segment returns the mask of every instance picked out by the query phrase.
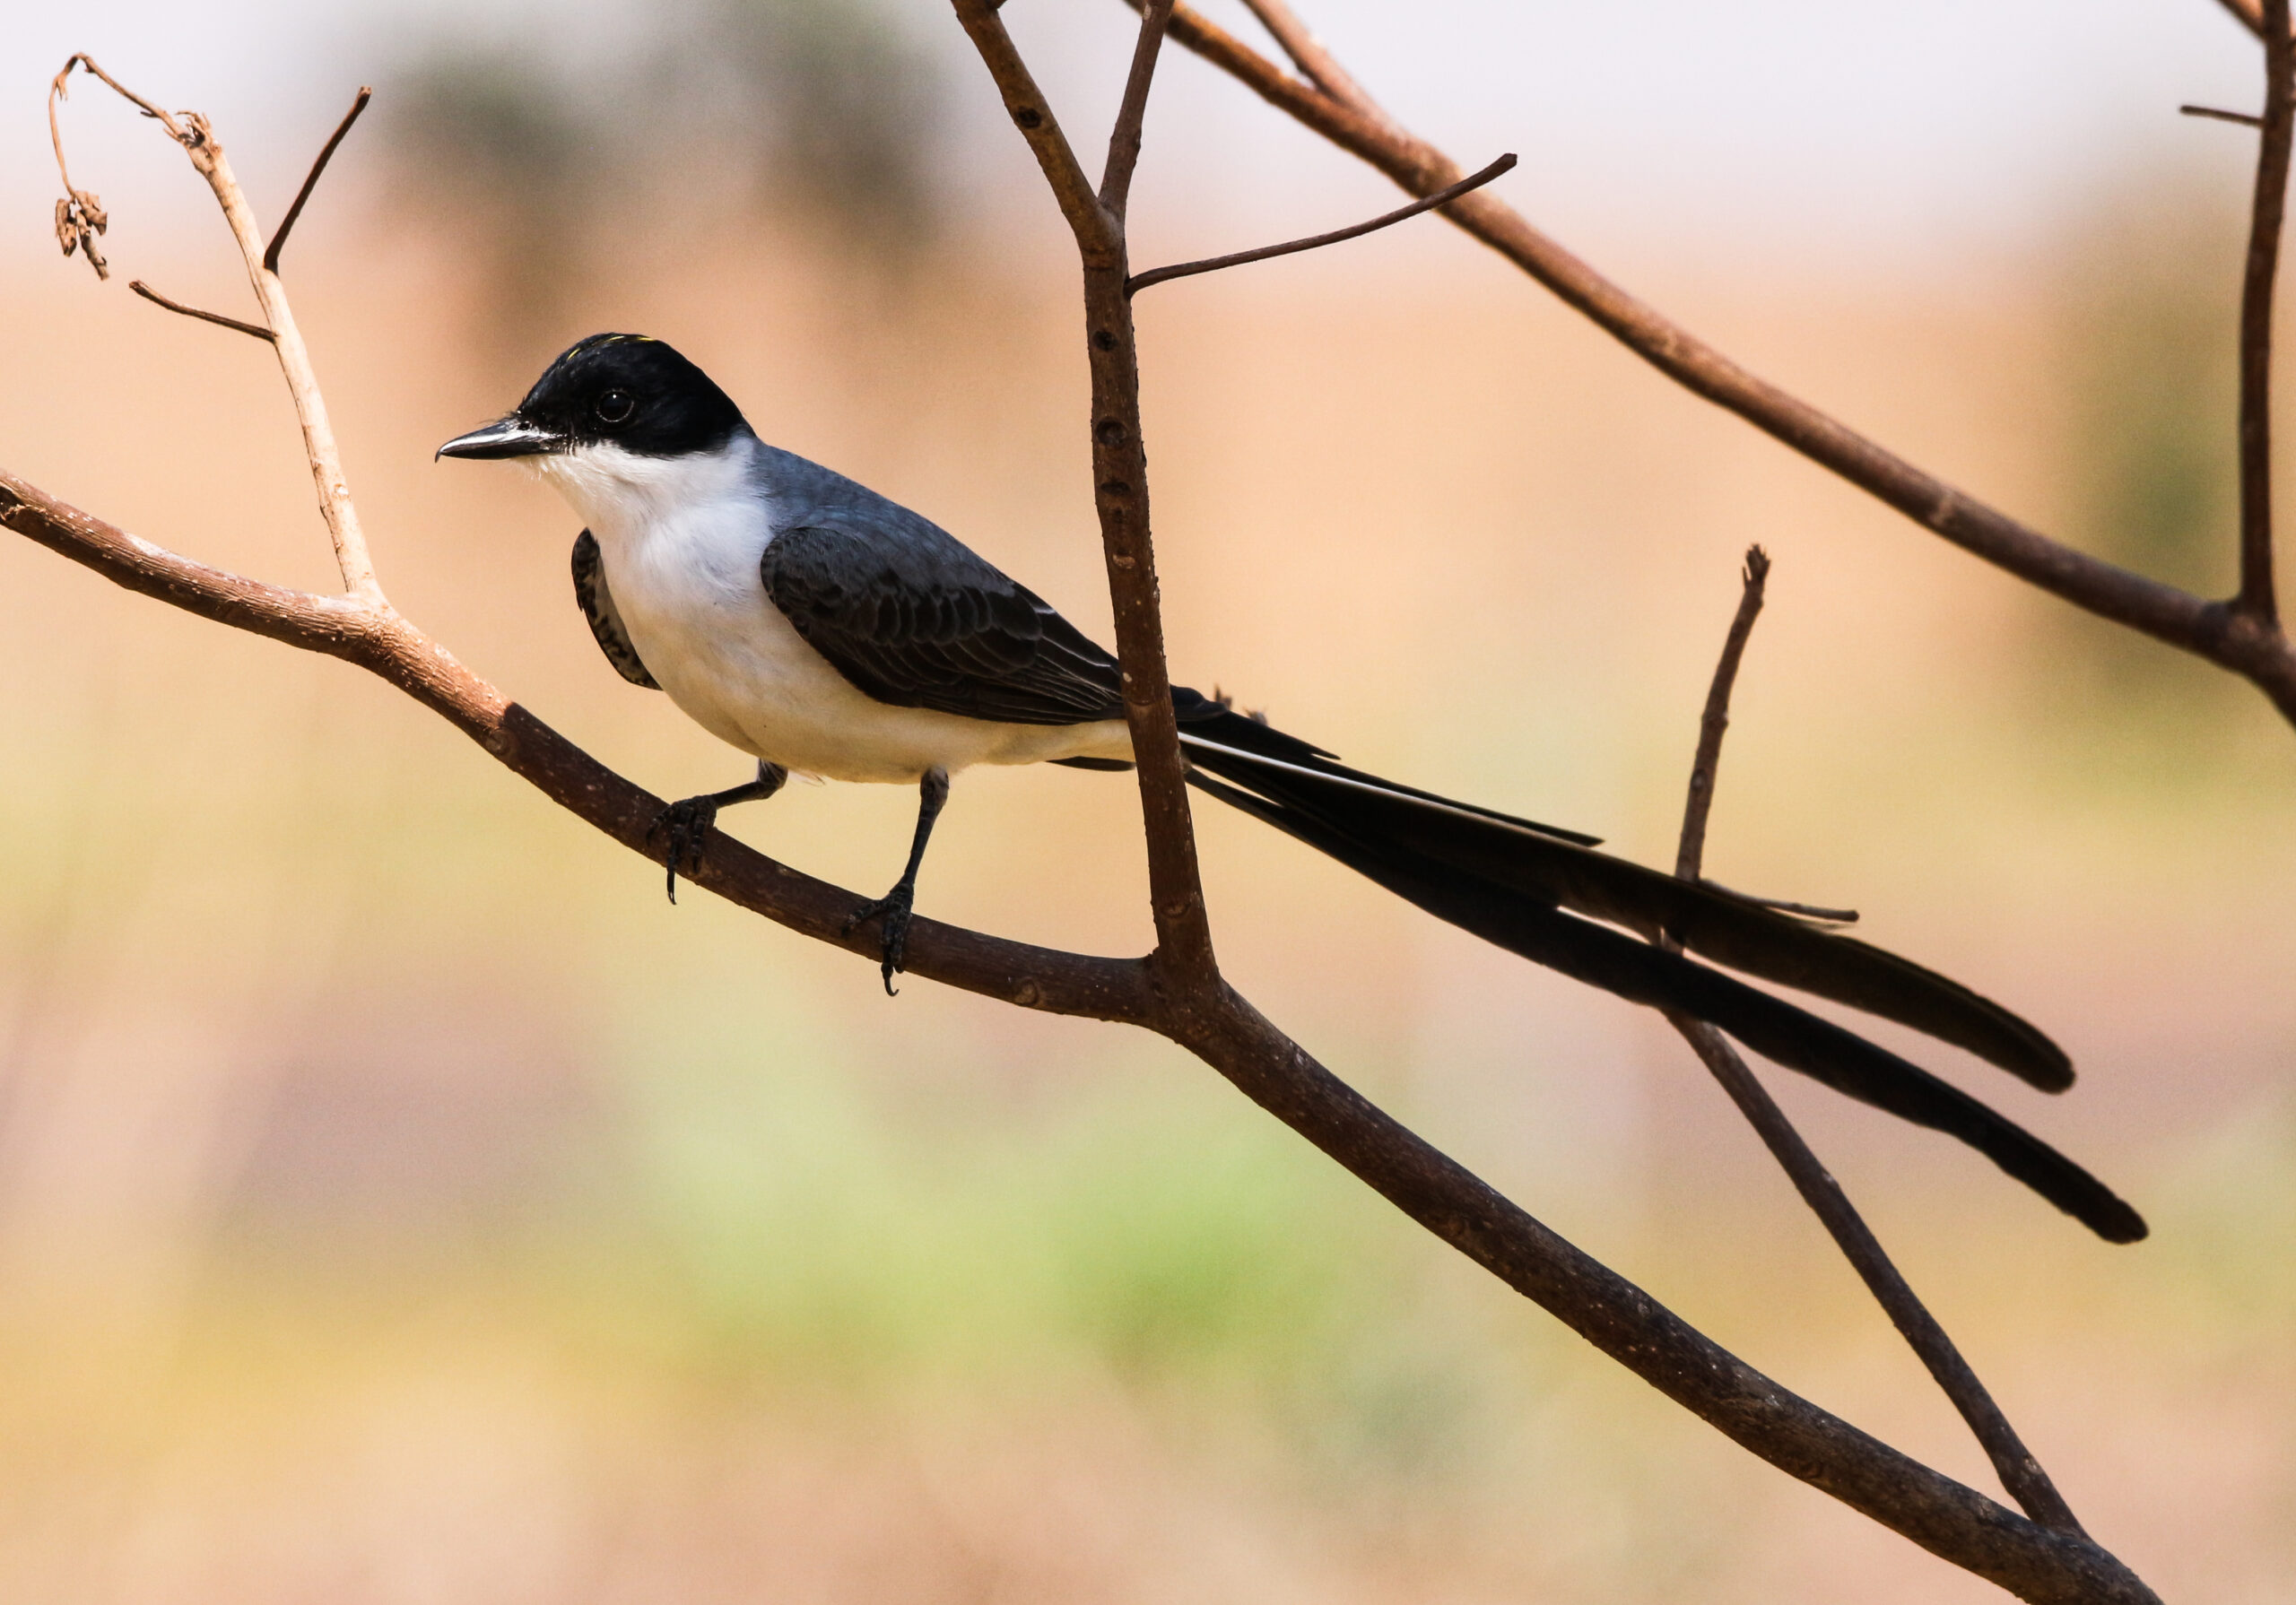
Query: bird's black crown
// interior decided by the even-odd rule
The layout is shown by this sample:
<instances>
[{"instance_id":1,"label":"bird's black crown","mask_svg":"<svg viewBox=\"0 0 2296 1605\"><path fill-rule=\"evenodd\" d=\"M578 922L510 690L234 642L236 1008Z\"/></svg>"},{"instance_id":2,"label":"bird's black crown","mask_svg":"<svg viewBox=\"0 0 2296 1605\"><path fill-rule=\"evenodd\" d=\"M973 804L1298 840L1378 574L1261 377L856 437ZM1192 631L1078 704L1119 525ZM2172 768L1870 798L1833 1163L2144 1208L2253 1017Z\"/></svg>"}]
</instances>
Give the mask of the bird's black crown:
<instances>
[{"instance_id":1,"label":"bird's black crown","mask_svg":"<svg viewBox=\"0 0 2296 1605\"><path fill-rule=\"evenodd\" d=\"M640 334L608 333L592 335L567 349L542 375L512 415L565 450L604 442L647 456L666 457L717 450L744 425L741 413L730 398L701 370L666 343Z\"/></svg>"}]
</instances>

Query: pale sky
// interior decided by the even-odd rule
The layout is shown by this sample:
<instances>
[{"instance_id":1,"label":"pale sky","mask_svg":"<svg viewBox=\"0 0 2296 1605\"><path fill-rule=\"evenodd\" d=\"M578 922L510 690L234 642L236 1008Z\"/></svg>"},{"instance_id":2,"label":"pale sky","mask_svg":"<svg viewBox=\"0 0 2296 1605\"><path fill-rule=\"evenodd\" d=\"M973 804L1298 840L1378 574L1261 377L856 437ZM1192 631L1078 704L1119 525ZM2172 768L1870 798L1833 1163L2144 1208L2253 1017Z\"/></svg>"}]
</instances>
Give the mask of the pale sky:
<instances>
[{"instance_id":1,"label":"pale sky","mask_svg":"<svg viewBox=\"0 0 2296 1605\"><path fill-rule=\"evenodd\" d=\"M2175 116L2183 100L2248 108L2259 97L2257 48L2210 0L1931 0L1920 5L1853 4L1838 0L1646 0L1633 6L1578 0L1302 0L1300 10L1391 108L1472 167L1509 148L1524 157L1504 193L1582 247L1657 239L1740 254L1819 248L1857 260L1918 260L2021 242L2112 167L2141 158L2238 167L2248 156L2244 131ZM0 69L0 202L22 227L0 231L0 261L39 244L54 188L41 108L45 82L71 48L87 48L154 98L215 115L249 180L289 183L352 90L415 38L532 36L538 49L580 48L646 25L643 0L515 0L483 7L442 0L211 0L196 9L154 0L41 5L17 0ZM1190 62L1161 79L1137 216L1186 244L1346 221L1392 191L1213 74ZM1005 13L1071 123L1097 126L1121 75L1130 21L1116 0L1013 0ZM964 125L949 160L993 192L1033 181L944 8L930 0L899 0L923 35L946 39ZM74 148L108 201L161 170L120 163L131 124L84 90L74 98ZM1250 30L1235 0L1210 0L1210 8Z\"/></svg>"}]
</instances>

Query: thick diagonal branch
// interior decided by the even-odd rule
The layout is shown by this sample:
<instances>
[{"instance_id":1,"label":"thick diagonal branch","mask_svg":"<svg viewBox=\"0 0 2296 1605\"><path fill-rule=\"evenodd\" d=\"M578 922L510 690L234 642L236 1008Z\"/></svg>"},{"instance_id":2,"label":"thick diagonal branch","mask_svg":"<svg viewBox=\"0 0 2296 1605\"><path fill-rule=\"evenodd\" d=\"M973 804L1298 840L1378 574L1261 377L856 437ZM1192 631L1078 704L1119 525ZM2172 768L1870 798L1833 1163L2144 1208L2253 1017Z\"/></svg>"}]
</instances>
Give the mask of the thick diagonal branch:
<instances>
[{"instance_id":1,"label":"thick diagonal branch","mask_svg":"<svg viewBox=\"0 0 2296 1605\"><path fill-rule=\"evenodd\" d=\"M2160 1605L2154 1595L2114 1557L2080 1536L2051 1532L1880 1443L1764 1376L1554 1233L1363 1098L1224 987L1217 1011L1183 1006L1144 962L1054 952L921 920L912 928L909 972L1035 1010L1144 1025L1186 1047L1429 1230L1556 1315L1622 1364L1750 1450L1949 1560L2039 1605ZM394 612L357 601L283 589L211 568L119 530L0 470L0 524L128 588L219 622L359 664L435 710L562 807L658 864L668 846L648 834L663 804L566 741ZM697 882L800 933L874 959L869 934L845 935L845 921L863 899L713 835Z\"/></svg>"},{"instance_id":2,"label":"thick diagonal branch","mask_svg":"<svg viewBox=\"0 0 2296 1605\"><path fill-rule=\"evenodd\" d=\"M1441 214L1501 255L1676 382L1748 421L1961 548L2078 607L2213 662L2257 684L2292 724L2296 724L2296 651L2273 622L2121 568L2045 536L1895 455L1746 369L1598 273L1485 190L1448 205ZM1300 122L1380 169L1412 195L1429 195L1456 181L1463 169L1434 146L1398 127L1385 113L1343 102L1296 77L1183 4L1175 7L1170 35Z\"/></svg>"},{"instance_id":3,"label":"thick diagonal branch","mask_svg":"<svg viewBox=\"0 0 2296 1605\"><path fill-rule=\"evenodd\" d=\"M1942 1326L1906 1281L1842 1189L1722 1032L1689 1016L1671 1012L1666 1016L1735 1103L1983 1446L2005 1488L2035 1520L2057 1531L2077 1534L2083 1531L2066 1501ZM1717 665L1702 715L1679 843L1676 875L1696 882L1701 875L1703 850L1735 681L1762 601L1770 561L1758 545L1748 550L1741 599Z\"/></svg>"}]
</instances>

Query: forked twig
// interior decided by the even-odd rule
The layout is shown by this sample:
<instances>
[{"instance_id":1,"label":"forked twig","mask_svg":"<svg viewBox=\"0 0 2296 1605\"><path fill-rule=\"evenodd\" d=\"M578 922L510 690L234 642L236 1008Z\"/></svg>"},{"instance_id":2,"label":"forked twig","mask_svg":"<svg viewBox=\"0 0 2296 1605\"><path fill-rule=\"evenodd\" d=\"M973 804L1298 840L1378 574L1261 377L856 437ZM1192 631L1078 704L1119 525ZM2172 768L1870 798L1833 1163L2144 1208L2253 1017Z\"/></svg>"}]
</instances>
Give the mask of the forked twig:
<instances>
[{"instance_id":1,"label":"forked twig","mask_svg":"<svg viewBox=\"0 0 2296 1605\"><path fill-rule=\"evenodd\" d=\"M1313 249L1350 240L1407 220L1449 203L1514 169L1518 157L1509 152L1474 174L1439 192L1363 222L1326 233L1213 258L1196 260L1144 272L1127 280L1127 296L1157 283Z\"/></svg>"},{"instance_id":2,"label":"forked twig","mask_svg":"<svg viewBox=\"0 0 2296 1605\"><path fill-rule=\"evenodd\" d=\"M378 583L345 477L323 397L274 263L288 230L284 223L268 249L222 147L206 118L195 111L170 115L120 84L83 52L69 58L51 87L49 110L60 171L65 159L53 109L72 68L79 65L165 127L206 180L231 230L265 320L261 326L174 304L138 283L138 293L165 308L264 337L273 345L298 415L319 506L347 592L364 605L389 607ZM363 88L351 111L319 155L287 220L291 224L335 148L370 97ZM72 191L67 173L65 180L76 205L81 192ZM61 233L65 213L60 207L57 221Z\"/></svg>"},{"instance_id":3,"label":"forked twig","mask_svg":"<svg viewBox=\"0 0 2296 1605\"><path fill-rule=\"evenodd\" d=\"M222 315L178 303L153 290L141 280L131 281L129 288L139 296L168 310L238 331L275 345L275 337L270 330Z\"/></svg>"},{"instance_id":4,"label":"forked twig","mask_svg":"<svg viewBox=\"0 0 2296 1605\"><path fill-rule=\"evenodd\" d=\"M1111 599L1126 711L1143 803L1157 965L1176 995L1209 1022L1228 1008L1205 904L1165 652L1152 535L1146 460L1141 437L1138 351L1126 282L1126 245L1125 210L1154 69L1172 7L1170 0L1152 0L1144 12L1123 99L1111 132L1103 184L1091 190L1073 147L989 0L955 0L954 9L1017 126L1022 131L1072 230L1083 271L1086 355L1091 383L1091 432L1094 496Z\"/></svg>"},{"instance_id":5,"label":"forked twig","mask_svg":"<svg viewBox=\"0 0 2296 1605\"><path fill-rule=\"evenodd\" d=\"M1728 1094L1977 1437L2006 1489L2036 1521L2056 1531L2076 1535L2083 1531L2065 1500L1951 1339L1900 1272L1843 1191L1723 1033L1704 1022L1670 1011L1665 1016ZM1761 547L1748 548L1740 601L1711 682L1700 723L1679 844L1676 876L1693 882L1700 878L1703 850L1734 683L1761 603L1770 562ZM1660 944L1679 950L1667 938Z\"/></svg>"}]
</instances>

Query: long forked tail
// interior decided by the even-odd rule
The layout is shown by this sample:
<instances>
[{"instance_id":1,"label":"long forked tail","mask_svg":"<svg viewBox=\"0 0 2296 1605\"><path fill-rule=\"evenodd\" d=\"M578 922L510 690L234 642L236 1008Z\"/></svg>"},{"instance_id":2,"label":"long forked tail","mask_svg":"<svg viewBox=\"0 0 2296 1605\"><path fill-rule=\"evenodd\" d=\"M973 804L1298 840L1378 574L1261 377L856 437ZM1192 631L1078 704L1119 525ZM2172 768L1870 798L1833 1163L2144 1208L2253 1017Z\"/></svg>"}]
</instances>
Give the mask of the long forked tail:
<instances>
[{"instance_id":1,"label":"long forked tail","mask_svg":"<svg viewBox=\"0 0 2296 1605\"><path fill-rule=\"evenodd\" d=\"M1663 933L1715 962L1896 1020L1976 1054L2050 1092L2070 1086L2074 1071L2064 1051L2027 1021L1963 985L1874 947L1798 921L1761 904L1595 851L1595 839L1431 794L1344 767L1321 750L1184 691L1177 698L1192 785L1305 842L1432 914L1515 953L1624 999L1704 1019L1777 1063L1892 1114L1959 1138L2110 1242L2135 1242L2148 1230L2135 1211L2083 1168L1968 1094L1865 1038L1716 969L1641 940Z\"/></svg>"}]
</instances>

